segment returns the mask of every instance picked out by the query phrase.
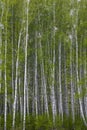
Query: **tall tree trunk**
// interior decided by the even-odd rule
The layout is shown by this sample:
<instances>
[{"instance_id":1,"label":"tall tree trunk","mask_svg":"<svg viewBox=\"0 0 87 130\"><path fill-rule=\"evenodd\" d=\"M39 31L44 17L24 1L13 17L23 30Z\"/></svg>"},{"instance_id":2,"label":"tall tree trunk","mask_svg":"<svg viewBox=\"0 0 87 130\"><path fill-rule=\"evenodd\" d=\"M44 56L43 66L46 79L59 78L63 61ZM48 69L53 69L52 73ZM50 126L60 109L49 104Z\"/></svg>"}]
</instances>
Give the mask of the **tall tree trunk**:
<instances>
[{"instance_id":1,"label":"tall tree trunk","mask_svg":"<svg viewBox=\"0 0 87 130\"><path fill-rule=\"evenodd\" d=\"M23 103L22 98L21 85L21 78L19 73L19 80L18 78L19 88L19 105L20 111L21 121L22 121L23 109Z\"/></svg>"},{"instance_id":2,"label":"tall tree trunk","mask_svg":"<svg viewBox=\"0 0 87 130\"><path fill-rule=\"evenodd\" d=\"M2 67L2 58L0 58L0 93L1 91L1 86L2 74L1 65ZM1 53L2 43L2 36L1 27L0 30L0 55L1 57Z\"/></svg>"},{"instance_id":3,"label":"tall tree trunk","mask_svg":"<svg viewBox=\"0 0 87 130\"><path fill-rule=\"evenodd\" d=\"M15 127L15 118L16 110L17 96L18 82L18 75L19 61L19 53L20 45L21 35L21 31L19 34L18 47L17 54L16 67L16 71L15 84L15 94L13 106L13 121L12 124L14 130Z\"/></svg>"},{"instance_id":4,"label":"tall tree trunk","mask_svg":"<svg viewBox=\"0 0 87 130\"><path fill-rule=\"evenodd\" d=\"M78 40L77 33L77 29L75 27L75 34L76 48L76 71L77 85L78 95L80 96L81 92L81 86L79 84L79 80L80 82L79 78L79 74L78 70L79 72L79 67L78 60L79 62L78 57ZM85 119L82 105L82 101L80 97L79 97L79 103L80 109L80 113L85 125L87 126L87 123ZM77 5L76 18L76 24L75 22L77 28L78 22L78 7L79 9L78 5L79 7L78 2L77 0Z\"/></svg>"},{"instance_id":5,"label":"tall tree trunk","mask_svg":"<svg viewBox=\"0 0 87 130\"><path fill-rule=\"evenodd\" d=\"M84 58L85 56L84 63L84 73L85 83L84 87L86 87L83 89L87 90L86 85L87 87L87 79L86 81L87 75L87 57L86 59L87 56L86 55L87 51L86 53L87 49L85 47L84 52L85 53L84 56L85 54ZM84 97L84 103L85 115L87 119L87 94L85 94Z\"/></svg>"},{"instance_id":6,"label":"tall tree trunk","mask_svg":"<svg viewBox=\"0 0 87 130\"><path fill-rule=\"evenodd\" d=\"M7 124L7 24L6 26L6 31L5 44L5 101L4 114L4 130L8 129L6 128ZM6 23L7 21L7 12L6 14Z\"/></svg>"},{"instance_id":7,"label":"tall tree trunk","mask_svg":"<svg viewBox=\"0 0 87 130\"><path fill-rule=\"evenodd\" d=\"M27 6L26 13L26 33L25 46L25 61L24 74L24 110L23 115L24 113L23 120L23 130L25 130L25 125L26 111L26 96L27 82L27 55L28 41L28 21L29 23L28 18L29 4L30 0L27 0L26 2Z\"/></svg>"},{"instance_id":8,"label":"tall tree trunk","mask_svg":"<svg viewBox=\"0 0 87 130\"><path fill-rule=\"evenodd\" d=\"M12 7L12 21L11 19L12 24L11 28L12 32L12 97L14 100L14 44L13 46L14 42L14 38L13 34L14 36L13 31L13 21L14 23L13 18L13 4Z\"/></svg>"},{"instance_id":9,"label":"tall tree trunk","mask_svg":"<svg viewBox=\"0 0 87 130\"><path fill-rule=\"evenodd\" d=\"M62 99L62 91L61 78L61 42L60 40L59 47L59 114L63 121L63 112Z\"/></svg>"},{"instance_id":10,"label":"tall tree trunk","mask_svg":"<svg viewBox=\"0 0 87 130\"><path fill-rule=\"evenodd\" d=\"M4 28L4 24L3 26L2 21L4 10L3 8L2 8L0 20L0 56L3 56L1 55L2 53L2 31ZM1 86L2 76L2 68L1 70L2 66L1 68L2 64L2 57L0 57L0 91L1 93L1 88L2 84Z\"/></svg>"},{"instance_id":11,"label":"tall tree trunk","mask_svg":"<svg viewBox=\"0 0 87 130\"><path fill-rule=\"evenodd\" d=\"M50 87L51 91L51 98L52 110L53 118L53 122L55 122L55 118L57 114L56 102L55 95L55 85L54 87L55 83L55 1L53 1L53 26L54 24L53 29L53 47L51 53L53 53L52 58L51 56L52 60L52 64L51 73L52 82Z\"/></svg>"},{"instance_id":12,"label":"tall tree trunk","mask_svg":"<svg viewBox=\"0 0 87 130\"><path fill-rule=\"evenodd\" d=\"M75 111L74 104L74 91L73 78L73 61L72 63L73 56L72 58L73 54L72 56L73 52L72 54L73 50L72 51L73 47L72 49L73 41L72 40L73 36L71 36L71 40L70 38L71 42L70 49L70 78L71 92L71 110L73 122L75 121L75 113L74 109ZM73 34L72 33L72 35L73 35Z\"/></svg>"},{"instance_id":13,"label":"tall tree trunk","mask_svg":"<svg viewBox=\"0 0 87 130\"><path fill-rule=\"evenodd\" d=\"M81 86L79 86L79 76L78 69L79 71L78 62L78 46L77 35L76 37L76 71L77 83L78 95L80 96L81 94ZM80 98L79 96L79 101L80 109L80 113L85 125L87 126L87 125L84 115L83 110L81 96Z\"/></svg>"},{"instance_id":14,"label":"tall tree trunk","mask_svg":"<svg viewBox=\"0 0 87 130\"><path fill-rule=\"evenodd\" d=\"M26 92L27 90L26 95L26 101L27 107L26 105L27 109L27 114L29 117L29 93L28 82L27 83ZM26 79L29 80L29 78Z\"/></svg>"},{"instance_id":15,"label":"tall tree trunk","mask_svg":"<svg viewBox=\"0 0 87 130\"><path fill-rule=\"evenodd\" d=\"M37 33L36 31L35 38L35 112L37 117L38 115L38 82L37 79L38 81L37 76Z\"/></svg>"},{"instance_id":16,"label":"tall tree trunk","mask_svg":"<svg viewBox=\"0 0 87 130\"><path fill-rule=\"evenodd\" d=\"M68 98L68 94L67 81L67 70L66 66L67 68L66 64L66 60L67 54L65 50L65 44L64 46L64 80L65 78L64 85L64 96L63 94L64 98L64 103L65 109L64 110L66 115L69 116L69 107Z\"/></svg>"},{"instance_id":17,"label":"tall tree trunk","mask_svg":"<svg viewBox=\"0 0 87 130\"><path fill-rule=\"evenodd\" d=\"M41 53L41 78L42 86L42 90L43 94L44 102L45 113L49 116L48 104L47 93L47 88L45 75L44 64L43 58L43 54L42 49L41 41L40 39L40 44L39 42Z\"/></svg>"}]
</instances>

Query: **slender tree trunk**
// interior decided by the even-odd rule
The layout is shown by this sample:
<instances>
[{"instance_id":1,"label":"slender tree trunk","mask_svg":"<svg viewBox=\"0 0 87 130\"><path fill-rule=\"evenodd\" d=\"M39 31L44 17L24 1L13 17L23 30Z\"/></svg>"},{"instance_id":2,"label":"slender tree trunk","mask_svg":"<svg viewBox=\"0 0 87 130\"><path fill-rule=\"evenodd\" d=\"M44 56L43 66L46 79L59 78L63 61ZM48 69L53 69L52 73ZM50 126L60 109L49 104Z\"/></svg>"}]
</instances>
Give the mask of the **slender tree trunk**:
<instances>
[{"instance_id":1,"label":"slender tree trunk","mask_svg":"<svg viewBox=\"0 0 87 130\"><path fill-rule=\"evenodd\" d=\"M73 52L72 48L72 44L73 46L72 41L72 37L71 39L70 52L70 78L71 92L71 108L73 123L75 120L75 113L74 109L75 111L74 104L74 92L73 79L73 69L72 71L73 67L72 69L73 65L73 61L72 63L73 56L72 58L72 50Z\"/></svg>"},{"instance_id":2,"label":"slender tree trunk","mask_svg":"<svg viewBox=\"0 0 87 130\"><path fill-rule=\"evenodd\" d=\"M42 60L41 58L41 75L42 79L41 77L42 86L43 96L44 100L44 104L45 112L47 115L48 117L49 115L48 105L47 92L47 88L45 74L44 66L43 55L42 49L41 40L40 42L39 45L40 43L41 56Z\"/></svg>"},{"instance_id":3,"label":"slender tree trunk","mask_svg":"<svg viewBox=\"0 0 87 130\"><path fill-rule=\"evenodd\" d=\"M26 94L26 98L27 108L27 114L29 117L29 92L28 83L27 81L27 85L26 92L27 90ZM29 80L29 78L26 79Z\"/></svg>"},{"instance_id":4,"label":"slender tree trunk","mask_svg":"<svg viewBox=\"0 0 87 130\"><path fill-rule=\"evenodd\" d=\"M28 13L29 9L27 8L29 8L29 4L30 0L29 0L25 3L27 4L26 15L26 37L25 41L26 39L25 44L25 61L24 74L24 110L23 115L24 113L23 120L23 130L25 130L25 125L26 111L26 96L27 82L27 55L28 41L28 21L29 23L28 18Z\"/></svg>"},{"instance_id":5,"label":"slender tree trunk","mask_svg":"<svg viewBox=\"0 0 87 130\"><path fill-rule=\"evenodd\" d=\"M17 54L16 67L16 72L15 85L15 94L13 106L13 121L12 124L14 130L15 127L15 118L16 110L17 96L18 82L18 75L19 61L19 51L20 45L21 35L21 31L19 35L18 46Z\"/></svg>"},{"instance_id":6,"label":"slender tree trunk","mask_svg":"<svg viewBox=\"0 0 87 130\"><path fill-rule=\"evenodd\" d=\"M87 49L84 49L85 54L84 67L84 73L85 83L84 87L86 87L83 89L87 90L86 85L87 87L87 79L86 81L87 73L87 65L86 54L87 52L86 51ZM84 103L85 115L87 119L87 94L85 94L84 97Z\"/></svg>"},{"instance_id":7,"label":"slender tree trunk","mask_svg":"<svg viewBox=\"0 0 87 130\"><path fill-rule=\"evenodd\" d=\"M65 79L64 88L64 99L65 113L68 117L69 115L69 107L68 98L68 94L67 81L67 70L66 66L67 68L66 63L66 57L67 55L65 49L65 44L64 46L64 75Z\"/></svg>"},{"instance_id":8,"label":"slender tree trunk","mask_svg":"<svg viewBox=\"0 0 87 130\"><path fill-rule=\"evenodd\" d=\"M78 73L79 69L79 67L78 60L79 62L78 57L78 42L77 33L77 29L75 27L75 33L76 47L76 71L77 85L78 95L80 96L81 92L81 86L79 84L79 71ZM87 123L85 119L82 105L82 101L80 97L79 97L79 103L80 109L80 113L85 125L87 126ZM76 18L76 27L78 24L78 3L77 1L77 5Z\"/></svg>"},{"instance_id":9,"label":"slender tree trunk","mask_svg":"<svg viewBox=\"0 0 87 130\"><path fill-rule=\"evenodd\" d=\"M19 73L19 82L18 80L19 86L19 104L20 102L19 106L20 110L21 121L22 121L23 109L23 107L22 97L21 86L21 78Z\"/></svg>"},{"instance_id":10,"label":"slender tree trunk","mask_svg":"<svg viewBox=\"0 0 87 130\"><path fill-rule=\"evenodd\" d=\"M59 114L63 121L63 112L62 99L62 91L61 78L61 42L60 40L59 47Z\"/></svg>"},{"instance_id":11,"label":"slender tree trunk","mask_svg":"<svg viewBox=\"0 0 87 130\"><path fill-rule=\"evenodd\" d=\"M0 30L0 55L1 57L1 53L2 43L2 36L1 27ZM0 70L0 93L1 91L1 84L2 76L2 72L1 67ZM0 58L0 67L2 66L2 58Z\"/></svg>"},{"instance_id":12,"label":"slender tree trunk","mask_svg":"<svg viewBox=\"0 0 87 130\"><path fill-rule=\"evenodd\" d=\"M30 84L29 86L30 80L30 70L29 72L30 68L29 63L28 66L27 73L28 71L27 78L27 95L26 93L27 97L27 114L29 117L29 99L30 93L29 92L29 88Z\"/></svg>"},{"instance_id":13,"label":"slender tree trunk","mask_svg":"<svg viewBox=\"0 0 87 130\"><path fill-rule=\"evenodd\" d=\"M4 24L3 26L2 21L4 10L3 8L2 8L0 20L0 56L2 56L2 30L4 29ZM0 59L0 93L1 91L1 87L2 87L1 83L2 79L2 68L1 70L2 62L2 57Z\"/></svg>"},{"instance_id":14,"label":"slender tree trunk","mask_svg":"<svg viewBox=\"0 0 87 130\"><path fill-rule=\"evenodd\" d=\"M37 33L36 31L35 38L35 112L37 117L38 115L38 82L37 79L38 81L37 76Z\"/></svg>"},{"instance_id":15,"label":"slender tree trunk","mask_svg":"<svg viewBox=\"0 0 87 130\"><path fill-rule=\"evenodd\" d=\"M52 110L53 118L53 122L55 122L55 118L57 114L56 102L55 95L55 0L53 3L53 26L54 24L53 29L53 49L51 53L53 53L52 58L52 65L53 65L51 69L51 74L52 82L50 87L51 91L51 98Z\"/></svg>"},{"instance_id":16,"label":"slender tree trunk","mask_svg":"<svg viewBox=\"0 0 87 130\"><path fill-rule=\"evenodd\" d=\"M55 122L55 118L57 114L57 110L56 110L56 99L55 99L55 90L54 90L54 84L55 84L55 45L54 45L54 48L53 48L53 62L52 65L54 66L51 68L51 78L52 78L52 82L50 88L51 88L51 103L52 103L53 122ZM55 43L54 43L55 44Z\"/></svg>"},{"instance_id":17,"label":"slender tree trunk","mask_svg":"<svg viewBox=\"0 0 87 130\"><path fill-rule=\"evenodd\" d=\"M1 28L0 26L0 55L1 57L1 53L2 43L2 34L3 24ZM1 91L1 84L2 76L2 72L1 67L0 70L0 93ZM0 58L0 67L2 66L2 58ZM1 21L1 20L0 19L0 21Z\"/></svg>"},{"instance_id":18,"label":"slender tree trunk","mask_svg":"<svg viewBox=\"0 0 87 130\"><path fill-rule=\"evenodd\" d=\"M78 95L80 96L81 92L81 86L79 86L79 79L78 68L79 70L78 65L78 42L76 37L76 71L77 83ZM83 111L82 102L81 98L79 97L79 101L80 109L80 113L85 125L87 126L87 125L84 115Z\"/></svg>"},{"instance_id":19,"label":"slender tree trunk","mask_svg":"<svg viewBox=\"0 0 87 130\"><path fill-rule=\"evenodd\" d=\"M4 110L4 130L8 129L6 127L7 126L7 27L6 27L6 38L5 38L5 106L4 109L6 109ZM7 22L7 14L6 14L6 22ZM6 26L7 26L7 25Z\"/></svg>"},{"instance_id":20,"label":"slender tree trunk","mask_svg":"<svg viewBox=\"0 0 87 130\"><path fill-rule=\"evenodd\" d=\"M14 45L13 47L14 41L13 43L14 38L13 40L14 37L13 34L14 36L13 31L13 21L14 23L13 18L13 4L12 6L12 24L11 29L12 27L11 31L12 29L12 97L14 100Z\"/></svg>"}]
</instances>

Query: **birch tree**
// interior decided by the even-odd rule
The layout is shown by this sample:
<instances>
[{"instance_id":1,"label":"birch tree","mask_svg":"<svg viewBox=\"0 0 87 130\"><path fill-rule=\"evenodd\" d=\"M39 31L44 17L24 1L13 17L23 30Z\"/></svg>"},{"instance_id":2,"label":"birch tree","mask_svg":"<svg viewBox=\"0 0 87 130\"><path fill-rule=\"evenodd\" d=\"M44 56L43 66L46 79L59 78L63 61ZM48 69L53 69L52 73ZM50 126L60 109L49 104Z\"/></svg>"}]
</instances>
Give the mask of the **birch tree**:
<instances>
[{"instance_id":1,"label":"birch tree","mask_svg":"<svg viewBox=\"0 0 87 130\"><path fill-rule=\"evenodd\" d=\"M45 108L45 112L49 117L48 105L47 92L46 80L44 68L43 54L42 50L41 39L39 43L39 44L41 52L41 59L42 57L41 62L41 80L42 84L41 82L42 86L42 93L43 91L42 95L43 93L44 103Z\"/></svg>"},{"instance_id":2,"label":"birch tree","mask_svg":"<svg viewBox=\"0 0 87 130\"><path fill-rule=\"evenodd\" d=\"M65 127L68 129L68 127L75 127L75 129L86 129L87 125L86 116L87 118L87 91L86 87L87 83L87 38L87 4L86 0L60 0L62 1L54 0L31 0L33 1L28 0L24 1L18 0L11 0L13 1L5 0L0 0L0 128L5 130L10 129L21 129L25 130L30 129L52 129L61 123L61 125L58 129ZM81 127L76 125L81 124Z\"/></svg>"},{"instance_id":3,"label":"birch tree","mask_svg":"<svg viewBox=\"0 0 87 130\"><path fill-rule=\"evenodd\" d=\"M19 35L18 46L17 56L16 65L16 71L15 84L15 96L13 106L13 120L12 125L14 129L15 126L15 118L16 110L17 96L18 82L18 75L19 61L19 51L20 47L21 35L21 31Z\"/></svg>"},{"instance_id":4,"label":"birch tree","mask_svg":"<svg viewBox=\"0 0 87 130\"><path fill-rule=\"evenodd\" d=\"M37 79L38 81L37 76L37 33L36 31L35 40L35 107L36 111L35 109L36 116L38 116L38 83Z\"/></svg>"},{"instance_id":5,"label":"birch tree","mask_svg":"<svg viewBox=\"0 0 87 130\"><path fill-rule=\"evenodd\" d=\"M77 71L79 71L78 58L78 42L77 33L77 29L75 27L75 33L76 47L76 71L77 85L78 93L80 96L81 90L81 86L79 86L79 72ZM80 97L79 96L79 100L80 110L81 116L83 120L85 125L87 126L86 120L85 119L82 105L82 101ZM76 18L76 23L75 23L77 27L78 21L78 8L79 10L78 5L79 7L78 2L77 0L77 5Z\"/></svg>"},{"instance_id":6,"label":"birch tree","mask_svg":"<svg viewBox=\"0 0 87 130\"><path fill-rule=\"evenodd\" d=\"M29 38L28 31L28 24L29 20L28 22L28 16L29 6L30 0L29 0L27 1L26 2L27 6L26 11L26 31L25 44L25 61L24 74L24 110L23 114L24 112L23 121L23 130L25 130L25 124L26 110L26 95L27 81L27 54L28 40L28 36Z\"/></svg>"},{"instance_id":7,"label":"birch tree","mask_svg":"<svg viewBox=\"0 0 87 130\"><path fill-rule=\"evenodd\" d=\"M51 100L52 110L53 118L53 122L55 122L55 118L57 113L56 106L55 92L54 85L55 87L55 0L53 3L53 26L54 24L53 29L53 46L52 44L53 47L52 52L53 50L52 54L53 52L52 63L52 67L50 71L51 71L51 74L52 82L50 87L51 91Z\"/></svg>"},{"instance_id":8,"label":"birch tree","mask_svg":"<svg viewBox=\"0 0 87 130\"><path fill-rule=\"evenodd\" d=\"M1 54L2 42L2 30L4 29L4 25L2 23L2 19L4 11L3 3L1 3L2 7L2 11L0 17L1 21L0 19L0 56ZM0 93L1 91L1 81L2 77L2 73L1 67L0 69ZM2 66L2 59L0 57L0 67Z\"/></svg>"},{"instance_id":9,"label":"birch tree","mask_svg":"<svg viewBox=\"0 0 87 130\"><path fill-rule=\"evenodd\" d=\"M7 1L6 15L5 17L6 21L5 30L5 60L4 67L5 71L4 75L5 83L5 97L4 110L4 130L8 129L6 128L7 126L7 50L8 40L7 42L8 38L8 36L7 38L8 34L7 30L8 32L7 27L8 13L9 9L8 11L9 4L9 1Z\"/></svg>"},{"instance_id":10,"label":"birch tree","mask_svg":"<svg viewBox=\"0 0 87 130\"><path fill-rule=\"evenodd\" d=\"M62 121L63 119L63 113L62 100L62 92L61 79L61 42L60 40L59 47L59 114L61 118L62 116Z\"/></svg>"}]
</instances>

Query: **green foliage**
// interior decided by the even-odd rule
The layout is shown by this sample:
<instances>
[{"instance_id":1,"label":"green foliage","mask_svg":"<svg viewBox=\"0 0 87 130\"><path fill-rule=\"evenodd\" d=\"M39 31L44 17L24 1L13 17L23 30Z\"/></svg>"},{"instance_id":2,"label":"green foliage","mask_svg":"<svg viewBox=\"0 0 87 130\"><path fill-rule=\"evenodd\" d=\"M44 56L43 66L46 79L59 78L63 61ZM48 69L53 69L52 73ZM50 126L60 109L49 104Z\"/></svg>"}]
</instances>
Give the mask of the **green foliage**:
<instances>
[{"instance_id":1,"label":"green foliage","mask_svg":"<svg viewBox=\"0 0 87 130\"><path fill-rule=\"evenodd\" d=\"M63 124L62 120L60 116L56 116L56 119L54 125L53 123L54 128L56 128L57 130L57 128L61 129L63 125Z\"/></svg>"},{"instance_id":2,"label":"green foliage","mask_svg":"<svg viewBox=\"0 0 87 130\"><path fill-rule=\"evenodd\" d=\"M38 116L36 120L36 130L50 130L52 127L52 121L45 115L41 115L43 116Z\"/></svg>"},{"instance_id":3,"label":"green foliage","mask_svg":"<svg viewBox=\"0 0 87 130\"><path fill-rule=\"evenodd\" d=\"M37 73L38 91L37 89L38 101L38 112L42 112L41 107L39 111L39 106L43 105L45 108L44 100L43 102L38 98L45 94L42 92L41 83L42 78L41 71L42 67L44 66L44 73L46 80L48 105L50 114L49 118L45 115L31 116L33 115L26 116L26 130L73 130L71 129L78 130L85 130L87 129L84 124L80 117L76 119L74 123L72 121L72 117L66 117L64 114L64 118L63 123L59 116L56 117L55 123L53 123L52 118L52 104L50 99L51 95L50 90L54 80L54 91L56 100L56 104L58 105L59 87L59 81L57 81L59 78L59 47L61 41L61 86L63 91L65 84L66 84L67 88L69 107L69 111L71 108L71 89L70 54L71 42L72 44L72 54L71 58L72 66L72 72L73 70L72 77L73 85L75 92L75 100L82 98L87 95L86 83L87 78L87 74L85 74L86 69L85 64L87 64L87 0L80 0L79 4L77 4L77 0L73 0L73 2L70 0L30 0L28 16L29 19L28 24L28 34L29 32L28 40L27 57L28 61L27 66L27 77L29 92L29 106L31 111L32 105L33 103L35 108L35 101L31 98L34 97L35 99L35 85L34 87L35 81L35 45L37 41ZM24 78L25 54L26 25L27 23L26 19L27 13L26 15L27 0L0 0L0 23L4 25L4 29L0 30L1 45L0 48L1 53L0 58L1 61L0 66L1 75L0 80L1 87L0 96L0 107L2 107L0 111L4 111L5 83L5 45L5 41L7 41L6 65L7 101L7 107L7 130L10 130L12 126L12 120L13 118L11 113L9 115L8 108L10 112L14 110L12 108L14 101L14 95L12 98L12 94L14 94L15 87L16 71L16 64L18 52L17 53L18 46L18 42L20 30L22 30L21 42L20 45L19 54L18 77L20 80L20 91L19 88L19 79L18 79L17 97L16 118L16 125L15 130L22 130L23 124L23 119L20 118L20 114L17 114L20 110L19 111L20 106L19 104L24 102L23 98L24 94L23 92ZM0 112L0 130L4 128L4 117ZM76 63L76 39L78 42L78 60ZM79 82L77 84L76 65L78 61L78 72ZM77 90L79 85L82 89L80 94L78 94ZM53 63L54 49L55 51L55 63ZM70 12L73 8L73 12L74 11L72 16L70 16ZM55 69L54 76L52 76L52 70ZM79 103L74 106L79 108ZM69 35L73 35L70 40ZM63 70L66 69L66 75ZM55 90L58 86L58 92ZM61 97L65 96L63 92ZM42 46L40 49L40 42ZM77 9L78 11L78 18L77 15ZM80 71L82 72L80 77ZM11 76L13 71L13 77ZM55 2L55 7L53 6ZM13 46L11 45L13 41ZM42 65L42 60L44 65ZM64 64L66 66L64 69ZM21 96L21 101L19 100ZM37 31L37 35L35 34ZM64 97L63 100L64 103ZM13 60L13 65L12 63ZM13 87L12 85L13 82ZM84 100L83 103L84 105Z\"/></svg>"},{"instance_id":4,"label":"green foliage","mask_svg":"<svg viewBox=\"0 0 87 130\"><path fill-rule=\"evenodd\" d=\"M74 125L75 130L87 130L87 129L86 125L85 127L83 121L80 117L76 117Z\"/></svg>"},{"instance_id":5,"label":"green foliage","mask_svg":"<svg viewBox=\"0 0 87 130\"><path fill-rule=\"evenodd\" d=\"M36 118L35 116L30 115L26 117L26 130L30 129L31 130L35 130L35 126Z\"/></svg>"},{"instance_id":6,"label":"green foliage","mask_svg":"<svg viewBox=\"0 0 87 130\"><path fill-rule=\"evenodd\" d=\"M52 121L45 115L40 115L37 117L30 115L31 116L27 116L26 119L26 130L30 129L31 130L50 130L52 127Z\"/></svg>"},{"instance_id":7,"label":"green foliage","mask_svg":"<svg viewBox=\"0 0 87 130\"><path fill-rule=\"evenodd\" d=\"M0 130L4 129L3 128L4 122L4 115L3 115L1 116L0 117Z\"/></svg>"},{"instance_id":8,"label":"green foliage","mask_svg":"<svg viewBox=\"0 0 87 130\"><path fill-rule=\"evenodd\" d=\"M79 116L76 116L75 121L74 123L71 116L67 117L68 116L64 115L64 119L63 122L59 116L56 116L55 123L53 123L51 114L48 118L47 115L43 114L44 115L40 115L36 117L37 116L33 115L26 116L26 122L25 127L26 125L26 130L87 130L87 129L86 125L85 127L83 121ZM16 123L15 130L22 130L23 124L19 114L16 114ZM7 116L7 130L13 130L12 127L12 116L13 115L9 114ZM3 130L4 126L4 116L2 116L4 115L0 116L0 130Z\"/></svg>"},{"instance_id":9,"label":"green foliage","mask_svg":"<svg viewBox=\"0 0 87 130\"><path fill-rule=\"evenodd\" d=\"M9 114L7 116L7 130L11 129L12 125L12 116L13 115Z\"/></svg>"}]
</instances>

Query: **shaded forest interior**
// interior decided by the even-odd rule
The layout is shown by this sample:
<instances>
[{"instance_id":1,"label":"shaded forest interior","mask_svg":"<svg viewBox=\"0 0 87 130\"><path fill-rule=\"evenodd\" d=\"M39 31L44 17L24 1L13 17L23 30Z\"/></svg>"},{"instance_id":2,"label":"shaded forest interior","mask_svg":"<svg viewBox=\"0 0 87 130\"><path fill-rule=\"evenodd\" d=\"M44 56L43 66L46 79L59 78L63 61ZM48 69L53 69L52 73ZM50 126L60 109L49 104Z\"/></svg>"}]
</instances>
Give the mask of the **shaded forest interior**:
<instances>
[{"instance_id":1,"label":"shaded forest interior","mask_svg":"<svg viewBox=\"0 0 87 130\"><path fill-rule=\"evenodd\" d=\"M0 130L87 130L87 0L10 0L0 0Z\"/></svg>"}]
</instances>

